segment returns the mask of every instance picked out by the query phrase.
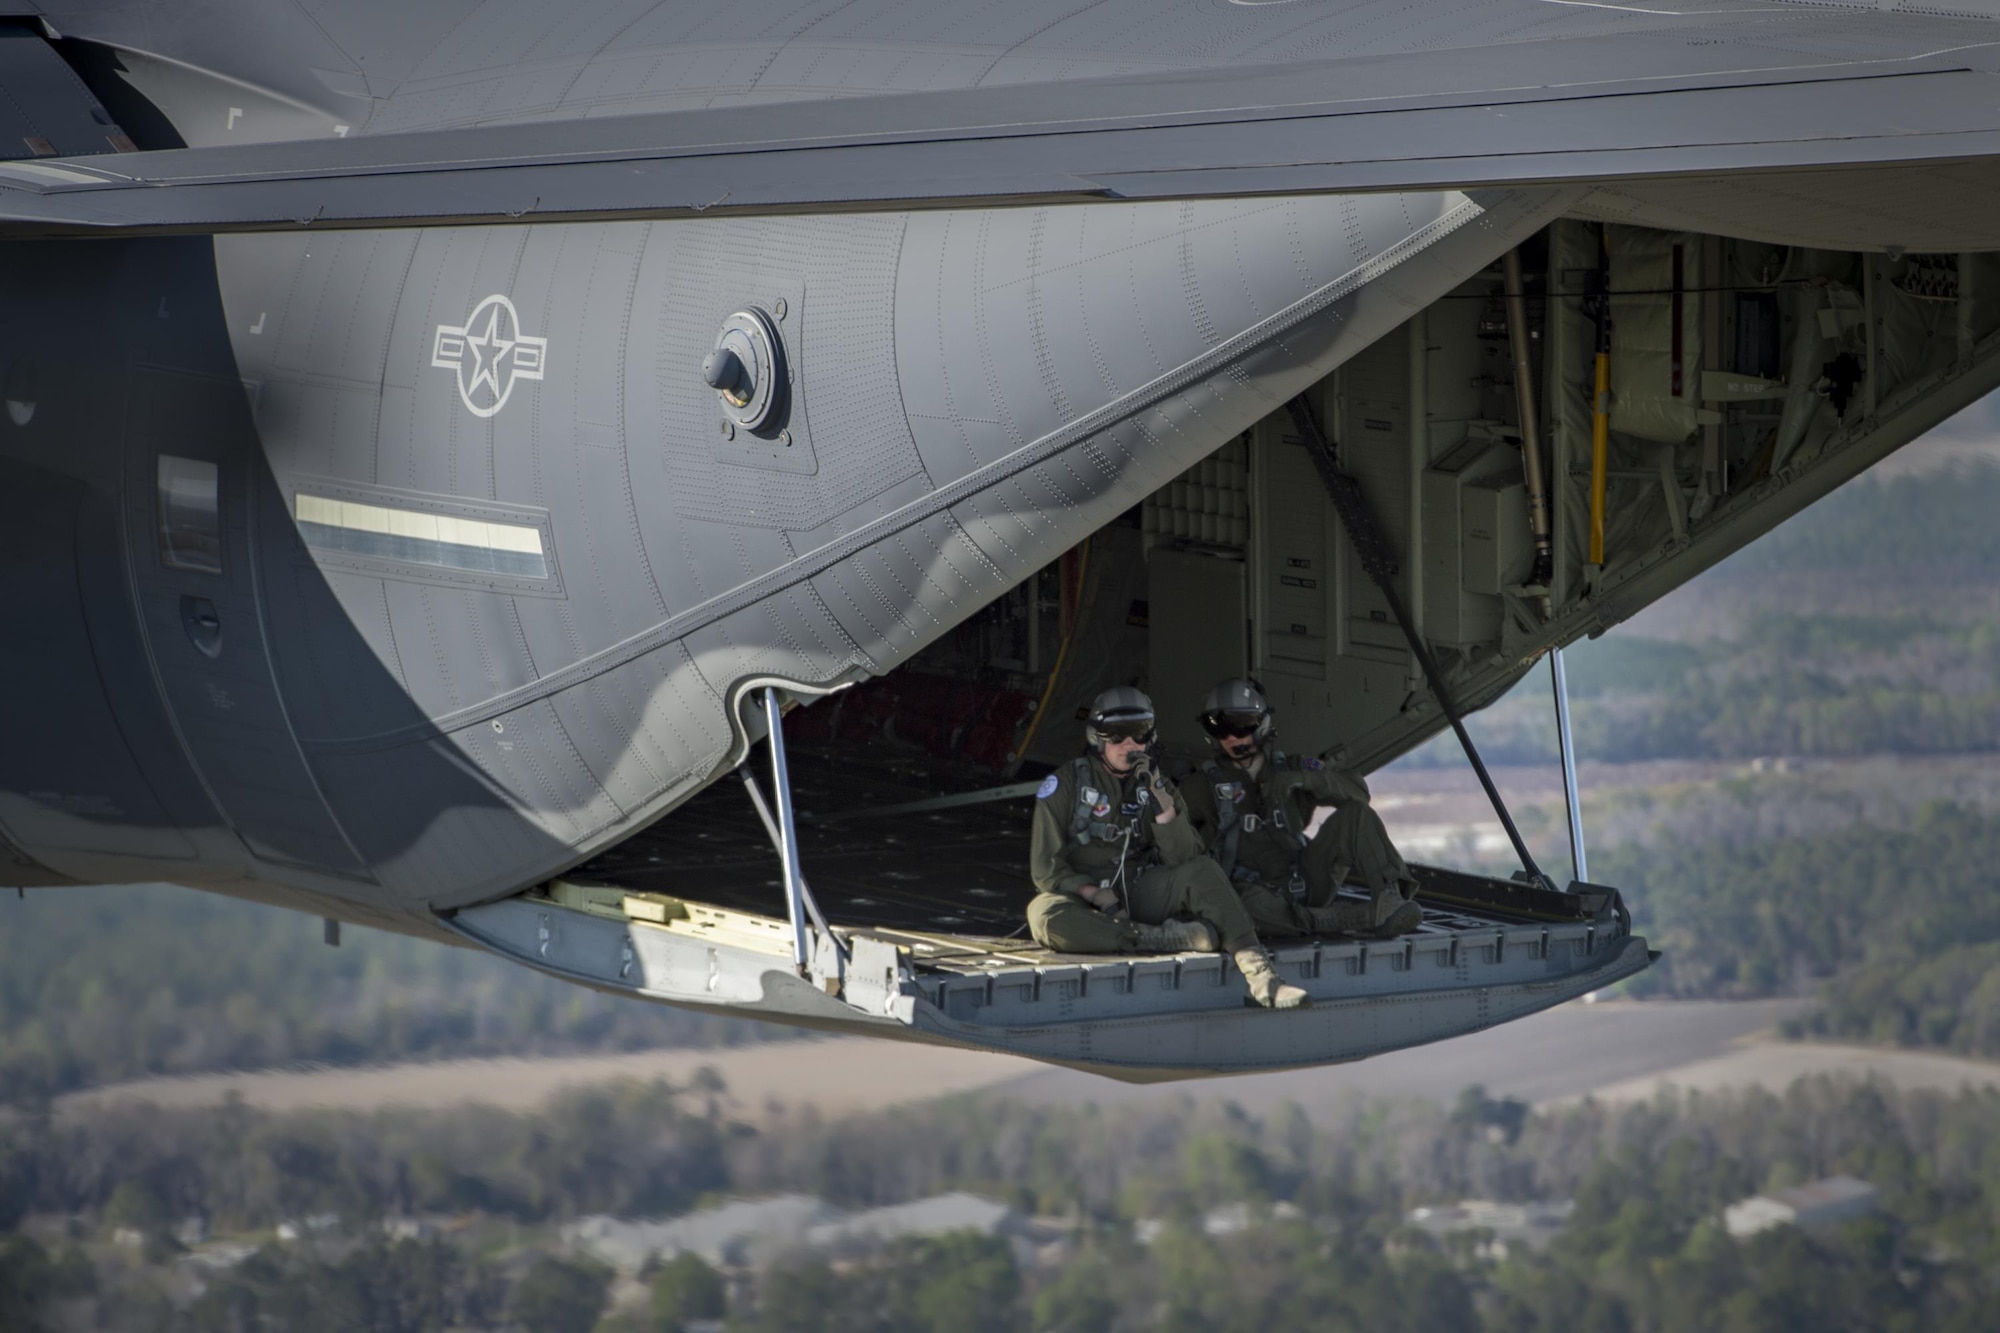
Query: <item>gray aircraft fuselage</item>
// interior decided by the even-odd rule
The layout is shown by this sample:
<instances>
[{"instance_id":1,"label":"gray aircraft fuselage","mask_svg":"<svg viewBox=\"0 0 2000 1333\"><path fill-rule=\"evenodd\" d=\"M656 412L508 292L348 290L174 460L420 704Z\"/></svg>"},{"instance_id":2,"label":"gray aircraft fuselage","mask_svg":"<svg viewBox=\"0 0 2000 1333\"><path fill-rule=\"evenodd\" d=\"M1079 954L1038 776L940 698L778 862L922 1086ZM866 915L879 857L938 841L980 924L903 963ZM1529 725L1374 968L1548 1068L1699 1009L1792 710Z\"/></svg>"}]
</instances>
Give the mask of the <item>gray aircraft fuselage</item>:
<instances>
[{"instance_id":1,"label":"gray aircraft fuselage","mask_svg":"<svg viewBox=\"0 0 2000 1333\"><path fill-rule=\"evenodd\" d=\"M1547 217L1539 201L1390 197L709 223L602 224L21 245L3 360L31 362L33 416L6 441L10 605L34 644L9 662L9 735L0 824L33 859L74 879L265 883L401 912L461 907L543 880L646 823L739 758L751 735L730 700L765 679L816 691L887 670L1329 369L1345 354L1485 261L1481 252L1355 293L1328 292L1366 255L1400 244L1415 213L1453 250L1454 211L1526 229ZM725 319L756 307L773 312L790 370L786 409L766 431L729 427L699 369ZM528 534L540 567L483 569L476 541L442 560L388 534L301 521L301 498L357 508L359 525L411 516ZM212 466L220 545L210 566L177 561L162 528L162 467ZM1026 467L1013 455L1095 413L1105 425ZM1223 283L1191 282L1204 248L1229 261ZM859 534L853 555L802 559ZM1213 349L1249 330L1240 354L1220 362ZM955 506L939 493L971 479Z\"/></svg>"},{"instance_id":2,"label":"gray aircraft fuselage","mask_svg":"<svg viewBox=\"0 0 2000 1333\"><path fill-rule=\"evenodd\" d=\"M737 703L759 681L816 691L886 671L1196 461L1552 216L1555 193L1489 191L780 218L564 224L14 244L1 354L33 415L0 436L10 543L4 599L24 631L9 658L0 824L24 860L77 881L178 880L365 919L412 916L497 898L554 875L645 824L738 760L758 730ZM734 426L700 371L726 320L741 310L770 316L783 360L782 403L761 428ZM222 84L173 83L145 65L140 79L188 142L218 141L270 110ZM162 524L168 474L185 460L212 480L219 546L212 561L177 559ZM531 564L480 569L490 551L369 528L506 532ZM408 128L434 92L389 97L380 122ZM623 68L632 52L611 46L583 68Z\"/></svg>"}]
</instances>

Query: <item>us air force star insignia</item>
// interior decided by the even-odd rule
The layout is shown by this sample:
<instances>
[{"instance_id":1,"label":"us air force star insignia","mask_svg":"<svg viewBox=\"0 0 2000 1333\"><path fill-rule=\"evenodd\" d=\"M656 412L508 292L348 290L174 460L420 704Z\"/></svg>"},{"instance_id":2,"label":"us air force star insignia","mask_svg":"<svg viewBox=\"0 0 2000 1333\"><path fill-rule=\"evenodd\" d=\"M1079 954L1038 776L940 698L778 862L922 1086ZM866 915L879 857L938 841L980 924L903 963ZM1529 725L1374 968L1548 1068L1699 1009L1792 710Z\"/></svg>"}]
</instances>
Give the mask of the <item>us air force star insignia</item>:
<instances>
[{"instance_id":1,"label":"us air force star insignia","mask_svg":"<svg viewBox=\"0 0 2000 1333\"><path fill-rule=\"evenodd\" d=\"M463 326L439 325L436 329L432 367L454 369L462 402L476 417L491 418L505 406L517 380L543 380L548 338L523 334L517 310L507 295L492 294L477 304Z\"/></svg>"}]
</instances>

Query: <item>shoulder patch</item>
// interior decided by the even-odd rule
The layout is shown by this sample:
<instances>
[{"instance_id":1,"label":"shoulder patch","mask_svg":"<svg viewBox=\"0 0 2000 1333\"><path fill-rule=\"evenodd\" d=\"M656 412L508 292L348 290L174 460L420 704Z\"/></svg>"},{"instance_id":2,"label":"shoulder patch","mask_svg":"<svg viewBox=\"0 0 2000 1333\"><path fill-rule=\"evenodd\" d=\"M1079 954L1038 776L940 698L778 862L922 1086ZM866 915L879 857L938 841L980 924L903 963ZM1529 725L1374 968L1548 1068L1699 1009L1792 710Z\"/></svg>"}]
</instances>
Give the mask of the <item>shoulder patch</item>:
<instances>
[{"instance_id":1,"label":"shoulder patch","mask_svg":"<svg viewBox=\"0 0 2000 1333\"><path fill-rule=\"evenodd\" d=\"M1057 774L1051 773L1043 779L1035 794L1037 799L1045 800L1055 794L1059 784Z\"/></svg>"},{"instance_id":2,"label":"shoulder patch","mask_svg":"<svg viewBox=\"0 0 2000 1333\"><path fill-rule=\"evenodd\" d=\"M1320 771L1324 769L1325 765L1323 761L1317 758L1308 757L1303 759L1302 764L1303 768L1307 771Z\"/></svg>"}]
</instances>

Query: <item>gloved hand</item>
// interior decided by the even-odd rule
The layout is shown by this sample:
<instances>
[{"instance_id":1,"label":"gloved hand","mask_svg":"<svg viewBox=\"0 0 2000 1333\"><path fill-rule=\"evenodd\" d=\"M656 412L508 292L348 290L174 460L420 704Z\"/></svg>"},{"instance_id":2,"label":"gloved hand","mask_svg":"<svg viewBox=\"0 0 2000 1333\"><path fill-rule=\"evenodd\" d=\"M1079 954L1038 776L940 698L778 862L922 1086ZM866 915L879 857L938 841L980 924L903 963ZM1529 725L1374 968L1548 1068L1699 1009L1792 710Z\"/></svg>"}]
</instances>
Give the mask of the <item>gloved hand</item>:
<instances>
[{"instance_id":1,"label":"gloved hand","mask_svg":"<svg viewBox=\"0 0 2000 1333\"><path fill-rule=\"evenodd\" d=\"M1159 778L1155 770L1150 753L1141 753L1133 766L1140 790L1148 795L1158 810L1154 817L1156 823L1164 824L1172 821L1177 813L1177 808L1168 788Z\"/></svg>"}]
</instances>

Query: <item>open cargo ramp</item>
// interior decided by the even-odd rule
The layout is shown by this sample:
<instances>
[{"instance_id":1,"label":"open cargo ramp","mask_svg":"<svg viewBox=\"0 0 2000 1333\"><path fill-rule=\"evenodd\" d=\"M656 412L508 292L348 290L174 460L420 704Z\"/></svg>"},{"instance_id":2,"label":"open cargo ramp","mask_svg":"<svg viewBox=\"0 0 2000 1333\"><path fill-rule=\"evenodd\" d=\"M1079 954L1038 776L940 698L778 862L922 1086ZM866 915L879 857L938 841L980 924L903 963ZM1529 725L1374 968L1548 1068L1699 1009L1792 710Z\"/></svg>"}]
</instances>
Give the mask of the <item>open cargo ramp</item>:
<instances>
[{"instance_id":1,"label":"open cargo ramp","mask_svg":"<svg viewBox=\"0 0 2000 1333\"><path fill-rule=\"evenodd\" d=\"M838 995L795 972L784 920L562 880L547 892L458 912L449 924L468 939L530 966L608 991L812 1027L995 1050L1138 1082L1261 1071L1348 1061L1477 1031L1562 1003L1631 976L1649 964L1646 942L1632 934L1614 893L1586 891L1577 901L1598 904L1597 912L1565 921L1507 920L1466 911L1438 913L1418 932L1389 941L1341 939L1285 943L1271 950L1279 972L1312 994L1312 1008L1277 1013L1248 1006L1240 975L1223 954L1084 956L1055 954L1018 940L873 929L834 931L852 949Z\"/></svg>"},{"instance_id":2,"label":"open cargo ramp","mask_svg":"<svg viewBox=\"0 0 2000 1333\"><path fill-rule=\"evenodd\" d=\"M1225 954L1064 956L1014 933L1028 898L1024 803L948 808L901 820L804 820L800 837L814 892L831 922L831 937L812 932L813 951L801 976L769 844L741 796L719 783L686 818L670 820L536 893L454 913L445 924L469 940L534 968L614 993L817 1028L999 1051L1142 1083L1342 1062L1482 1030L1609 986L1644 969L1652 958L1614 890L1579 884L1570 894L1419 865L1424 926L1400 938L1270 941L1277 970L1312 994L1312 1008L1278 1013L1249 1006L1239 972ZM909 791L844 767L804 759L792 768L802 808L826 810Z\"/></svg>"}]
</instances>

